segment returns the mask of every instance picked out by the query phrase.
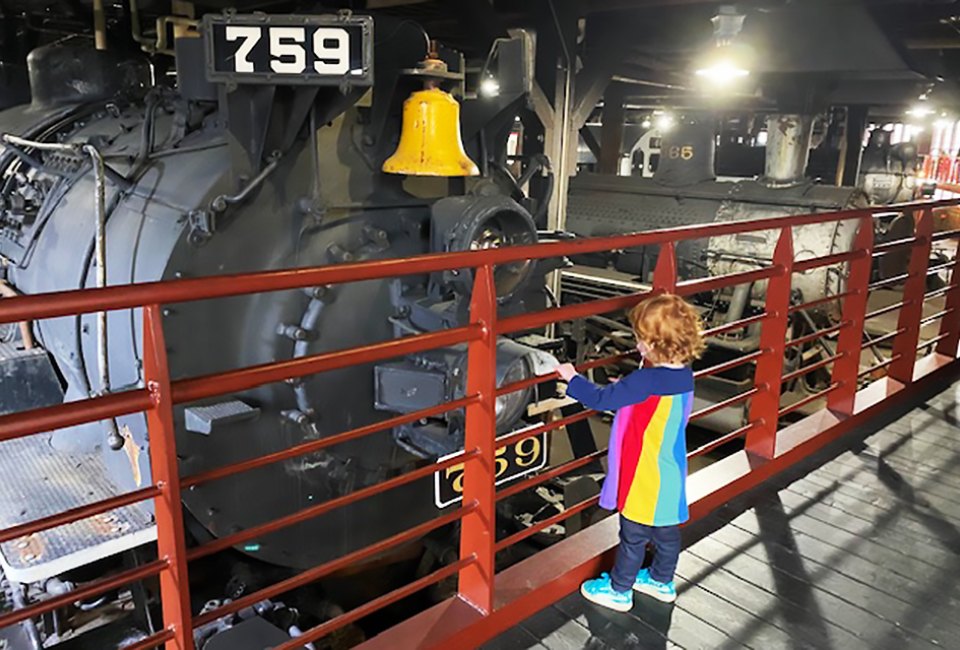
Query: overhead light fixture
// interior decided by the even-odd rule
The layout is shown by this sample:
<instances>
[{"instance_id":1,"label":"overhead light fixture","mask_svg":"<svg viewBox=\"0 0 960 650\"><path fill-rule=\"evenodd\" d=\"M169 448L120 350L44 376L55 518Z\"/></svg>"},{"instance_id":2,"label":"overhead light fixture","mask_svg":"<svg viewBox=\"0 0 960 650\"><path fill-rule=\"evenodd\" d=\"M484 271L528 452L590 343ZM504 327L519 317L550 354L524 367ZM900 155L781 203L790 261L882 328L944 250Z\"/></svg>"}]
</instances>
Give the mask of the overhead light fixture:
<instances>
[{"instance_id":1,"label":"overhead light fixture","mask_svg":"<svg viewBox=\"0 0 960 650\"><path fill-rule=\"evenodd\" d=\"M713 19L715 46L705 53L695 71L696 76L704 80L712 86L717 87L728 86L751 74L747 64L748 54L747 49L735 43L737 37L741 31L745 18L733 5L723 5Z\"/></svg>"},{"instance_id":2,"label":"overhead light fixture","mask_svg":"<svg viewBox=\"0 0 960 650\"><path fill-rule=\"evenodd\" d=\"M495 97L499 95L500 88L497 80L492 77L486 77L482 79L479 89L480 94L486 97Z\"/></svg>"},{"instance_id":3,"label":"overhead light fixture","mask_svg":"<svg viewBox=\"0 0 960 650\"><path fill-rule=\"evenodd\" d=\"M652 124L651 120L648 118L643 118L645 119L641 122L641 126L643 129L647 129L651 128Z\"/></svg>"},{"instance_id":4,"label":"overhead light fixture","mask_svg":"<svg viewBox=\"0 0 960 650\"><path fill-rule=\"evenodd\" d=\"M928 117L936 112L934 108L924 99L921 99L918 103L914 105L906 111L906 114L911 117L920 118L924 118Z\"/></svg>"},{"instance_id":5,"label":"overhead light fixture","mask_svg":"<svg viewBox=\"0 0 960 650\"><path fill-rule=\"evenodd\" d=\"M670 130L674 125L675 121L673 116L669 113L661 113L656 116L656 128L662 132Z\"/></svg>"}]
</instances>

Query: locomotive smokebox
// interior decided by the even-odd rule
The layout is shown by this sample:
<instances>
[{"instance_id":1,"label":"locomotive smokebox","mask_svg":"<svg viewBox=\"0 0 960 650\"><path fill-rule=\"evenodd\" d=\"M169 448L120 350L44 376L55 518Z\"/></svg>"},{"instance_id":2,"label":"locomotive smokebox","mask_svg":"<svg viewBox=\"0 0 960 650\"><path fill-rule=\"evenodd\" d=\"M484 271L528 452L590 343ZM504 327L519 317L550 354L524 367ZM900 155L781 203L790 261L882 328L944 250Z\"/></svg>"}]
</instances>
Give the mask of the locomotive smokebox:
<instances>
[{"instance_id":1,"label":"locomotive smokebox","mask_svg":"<svg viewBox=\"0 0 960 650\"><path fill-rule=\"evenodd\" d=\"M26 58L33 105L37 107L52 107L90 102L122 95L142 96L150 81L149 69L145 61L126 58L113 51L100 51L87 47L68 44L53 44L34 49Z\"/></svg>"},{"instance_id":2,"label":"locomotive smokebox","mask_svg":"<svg viewBox=\"0 0 960 650\"><path fill-rule=\"evenodd\" d=\"M660 162L654 175L654 180L657 184L670 187L687 187L703 182L715 180L715 137L713 124L706 124L695 121L685 121L664 135L662 139Z\"/></svg>"}]
</instances>

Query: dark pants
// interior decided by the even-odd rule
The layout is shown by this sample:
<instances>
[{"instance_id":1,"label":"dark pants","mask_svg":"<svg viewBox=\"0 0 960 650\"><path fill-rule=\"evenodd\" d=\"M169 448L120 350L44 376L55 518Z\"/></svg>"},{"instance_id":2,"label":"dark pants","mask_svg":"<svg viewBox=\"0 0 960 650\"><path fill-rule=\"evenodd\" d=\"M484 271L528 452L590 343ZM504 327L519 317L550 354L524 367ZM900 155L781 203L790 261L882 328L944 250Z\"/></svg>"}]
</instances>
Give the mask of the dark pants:
<instances>
[{"instance_id":1,"label":"dark pants","mask_svg":"<svg viewBox=\"0 0 960 650\"><path fill-rule=\"evenodd\" d=\"M623 592L631 590L645 559L647 544L652 542L655 551L650 569L651 578L659 582L669 582L673 580L681 548L680 526L654 527L636 523L620 515L620 543L617 550L615 565L611 573L612 586L616 591Z\"/></svg>"}]
</instances>

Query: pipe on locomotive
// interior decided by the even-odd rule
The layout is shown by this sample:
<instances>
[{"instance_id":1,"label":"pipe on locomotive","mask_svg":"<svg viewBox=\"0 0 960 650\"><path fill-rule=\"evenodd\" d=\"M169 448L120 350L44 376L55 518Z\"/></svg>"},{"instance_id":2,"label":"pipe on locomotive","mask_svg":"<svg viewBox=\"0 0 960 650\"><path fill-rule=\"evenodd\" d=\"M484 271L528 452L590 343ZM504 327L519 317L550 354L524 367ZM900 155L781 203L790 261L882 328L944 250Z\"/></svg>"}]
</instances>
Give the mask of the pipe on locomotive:
<instances>
[{"instance_id":1,"label":"pipe on locomotive","mask_svg":"<svg viewBox=\"0 0 960 650\"><path fill-rule=\"evenodd\" d=\"M106 166L101 152L94 146L89 144L40 142L22 138L8 133L0 134L0 141L11 147L24 147L33 149L86 155L90 158L95 178L95 197L94 204L96 219L95 241L96 275L96 288L106 288ZM109 364L107 332L107 312L102 310L97 313L97 346L98 370L100 381L100 395L110 393ZM118 450L124 446L124 440L120 433L115 419L111 418L106 421L108 430L108 443L111 449Z\"/></svg>"}]
</instances>

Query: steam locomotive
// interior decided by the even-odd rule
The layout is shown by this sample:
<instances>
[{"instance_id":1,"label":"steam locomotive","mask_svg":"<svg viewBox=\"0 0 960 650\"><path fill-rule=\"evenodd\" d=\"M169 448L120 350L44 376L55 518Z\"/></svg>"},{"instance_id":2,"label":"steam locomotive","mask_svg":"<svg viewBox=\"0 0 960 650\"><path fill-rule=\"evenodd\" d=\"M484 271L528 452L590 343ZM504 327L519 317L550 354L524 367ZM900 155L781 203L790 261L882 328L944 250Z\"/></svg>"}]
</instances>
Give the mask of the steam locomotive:
<instances>
[{"instance_id":1,"label":"steam locomotive","mask_svg":"<svg viewBox=\"0 0 960 650\"><path fill-rule=\"evenodd\" d=\"M506 139L526 90L523 41L501 43L498 96L462 102L462 128L451 93L462 95L464 64L458 52L433 44L413 21L340 13L335 15L209 15L176 38L176 84L153 82L147 60L66 42L39 47L28 56L31 101L0 112L0 254L5 294L23 294L271 269L313 266L537 242L534 214L548 197L528 198L503 176L478 176L479 168L505 155ZM162 315L173 379L326 352L464 324L469 300L469 273L447 273L166 306ZM184 476L373 423L391 414L412 412L464 394L466 349L455 348L331 372L176 408L177 446ZM463 447L463 414L456 412L185 491L183 498L190 530L200 540L237 531L387 479ZM52 319L4 328L0 412L17 411L143 385L141 313L137 310ZM24 494L5 488L0 496L3 528L150 482L146 418L133 415L7 443L0 456L5 485L43 486ZM296 569L313 566L435 517L439 500L431 479L367 499L236 549L269 564ZM41 591L85 564L143 545L154 533L149 503L117 510L112 520L75 523L38 536L30 554L17 539L0 546L0 563L9 582ZM498 267L494 278L503 315L543 308L547 262ZM498 379L501 384L525 379L550 358L537 348L504 338L498 344ZM497 429L502 433L524 426L528 404L537 396L529 390L497 398ZM407 110L427 111L434 122L428 138L446 130L447 141L418 141L404 120ZM420 148L435 153L441 144L449 156L425 161Z\"/></svg>"},{"instance_id":2,"label":"steam locomotive","mask_svg":"<svg viewBox=\"0 0 960 650\"><path fill-rule=\"evenodd\" d=\"M653 177L581 175L571 180L566 228L579 236L599 236L686 225L850 209L870 204L912 200L917 189L915 181L916 150L904 145L891 146L880 136L874 136L864 155L861 187L835 187L805 177L815 120L810 115L776 114L768 116L765 173L758 179L719 179L714 168L716 138L712 121L688 119L663 136L659 165ZM575 266L563 272L563 300L572 301L628 293L644 289L658 260L656 246L577 257ZM676 249L678 273L681 279L748 271L770 263L780 231L770 231L680 242ZM744 284L715 294L695 296L708 326L718 326L763 312L765 283ZM797 260L849 251L856 235L856 221L842 221L799 227L792 232ZM795 275L793 282L794 304L811 302L843 293L845 265L834 265ZM698 386L697 409L749 390L753 374L752 364L744 365L702 380ZM703 367L719 364L759 349L759 323L709 340ZM629 328L622 322L595 319L589 332L580 333L580 356L595 354L598 348L622 348L629 343ZM800 311L790 324L794 337L838 323L838 302L828 302ZM698 425L724 433L743 427L748 421L747 406L720 410L699 421ZM789 404L828 386L829 376L822 370L794 380L786 387L784 399ZM820 340L793 351L785 361L787 372L830 355L831 340ZM913 223L901 216L876 220L878 242L912 236ZM879 278L900 274L906 260L899 256L886 256L875 271Z\"/></svg>"}]
</instances>

